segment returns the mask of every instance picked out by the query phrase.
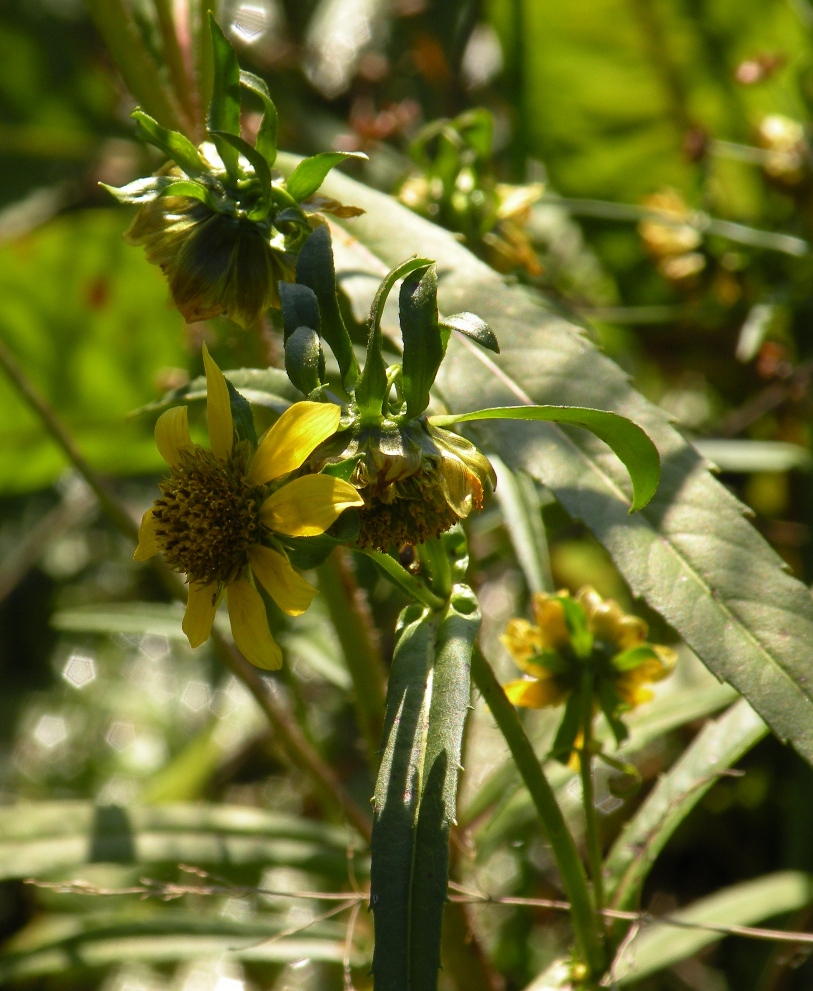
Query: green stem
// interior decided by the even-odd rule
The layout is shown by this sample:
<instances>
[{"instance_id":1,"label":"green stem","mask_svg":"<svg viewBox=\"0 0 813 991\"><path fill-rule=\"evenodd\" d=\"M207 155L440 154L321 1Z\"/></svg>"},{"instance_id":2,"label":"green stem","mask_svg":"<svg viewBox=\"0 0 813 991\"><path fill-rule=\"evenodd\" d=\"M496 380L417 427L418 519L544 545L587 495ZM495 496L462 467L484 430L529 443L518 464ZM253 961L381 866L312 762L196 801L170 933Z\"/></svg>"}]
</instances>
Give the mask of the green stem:
<instances>
[{"instance_id":1,"label":"green stem","mask_svg":"<svg viewBox=\"0 0 813 991\"><path fill-rule=\"evenodd\" d=\"M447 600L436 595L421 582L402 567L394 558L383 552L366 549L354 548L369 557L374 561L389 580L411 598L434 611L445 609Z\"/></svg>"},{"instance_id":2,"label":"green stem","mask_svg":"<svg viewBox=\"0 0 813 991\"><path fill-rule=\"evenodd\" d=\"M582 720L583 745L579 757L583 805L585 819L588 859L593 887L593 894L597 921L602 918L601 914L604 904L602 851L595 806L593 783L592 725L593 721L593 673L585 670L582 681L582 697L583 701Z\"/></svg>"},{"instance_id":3,"label":"green stem","mask_svg":"<svg viewBox=\"0 0 813 991\"><path fill-rule=\"evenodd\" d=\"M187 125L190 130L196 125L194 101L191 88L178 38L170 0L153 0L164 48L164 55L175 92L187 119Z\"/></svg>"},{"instance_id":4,"label":"green stem","mask_svg":"<svg viewBox=\"0 0 813 991\"><path fill-rule=\"evenodd\" d=\"M348 552L342 548L337 548L319 570L319 587L330 614L354 687L354 707L359 727L366 744L370 766L375 774L378 766L383 727L386 673L368 603L356 581Z\"/></svg>"},{"instance_id":5,"label":"green stem","mask_svg":"<svg viewBox=\"0 0 813 991\"><path fill-rule=\"evenodd\" d=\"M514 708L511 704L479 647L475 646L471 669L473 680L489 707L509 749L537 810L555 858L570 905L570 913L579 953L595 978L604 971L604 952L585 872L575 844L554 794Z\"/></svg>"},{"instance_id":6,"label":"green stem","mask_svg":"<svg viewBox=\"0 0 813 991\"><path fill-rule=\"evenodd\" d=\"M419 558L426 569L430 577L433 592L444 601L448 600L452 591L452 573L448 555L441 539L436 537L429 539L417 547Z\"/></svg>"},{"instance_id":7,"label":"green stem","mask_svg":"<svg viewBox=\"0 0 813 991\"><path fill-rule=\"evenodd\" d=\"M172 92L164 83L162 73L146 47L132 15L122 0L86 0L91 17L116 63L127 86L138 103L163 126L177 130L183 127L180 109Z\"/></svg>"},{"instance_id":8,"label":"green stem","mask_svg":"<svg viewBox=\"0 0 813 991\"><path fill-rule=\"evenodd\" d=\"M259 671L247 662L239 651L213 628L212 640L224 663L247 687L269 720L293 763L307 772L327 803L340 811L368 842L372 831L370 819L348 795L337 777L308 741L288 712L273 696ZM4 343L0 339L0 363L29 406L36 412L47 430L96 495L101 509L111 522L125 536L137 542L139 528L127 511L90 466L78 449L73 439L45 398L31 382ZM161 558L157 556L149 561L168 593L175 598L185 602L187 596L186 587L180 577L169 570Z\"/></svg>"}]
</instances>

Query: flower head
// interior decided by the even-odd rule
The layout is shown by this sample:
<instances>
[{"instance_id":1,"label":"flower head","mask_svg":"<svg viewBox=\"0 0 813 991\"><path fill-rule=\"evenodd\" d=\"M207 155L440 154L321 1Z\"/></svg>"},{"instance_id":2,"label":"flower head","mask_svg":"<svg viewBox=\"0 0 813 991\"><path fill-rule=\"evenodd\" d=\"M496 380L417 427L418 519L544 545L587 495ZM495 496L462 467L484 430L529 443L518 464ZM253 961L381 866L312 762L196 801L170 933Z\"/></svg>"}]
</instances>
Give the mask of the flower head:
<instances>
[{"instance_id":1,"label":"flower head","mask_svg":"<svg viewBox=\"0 0 813 991\"><path fill-rule=\"evenodd\" d=\"M340 479L324 475L293 477L315 447L335 433L341 413L337 405L301 401L287 409L256 446L235 433L229 385L204 346L203 354L207 383L207 411L210 445L209 450L191 441L186 407L176 407L163 412L155 427L156 444L170 469L170 477L160 484L161 494L142 520L135 560L145 560L160 552L171 569L186 575L189 590L183 628L193 648L208 640L218 604L225 594L234 641L247 660L259 667L273 670L281 665L281 651L270 634L264 605L255 582L259 582L285 613L296 616L306 611L317 591L291 567L279 537L322 534L346 508L363 504L355 489Z\"/></svg>"},{"instance_id":2,"label":"flower head","mask_svg":"<svg viewBox=\"0 0 813 991\"><path fill-rule=\"evenodd\" d=\"M359 546L385 550L404 544L419 544L449 529L473 511L482 509L485 488L497 480L490 462L470 441L448 430L434 426L424 417L399 421L388 419L376 424L356 424L316 453L314 467L351 460L355 463L350 480L364 500L360 513Z\"/></svg>"},{"instance_id":3,"label":"flower head","mask_svg":"<svg viewBox=\"0 0 813 991\"><path fill-rule=\"evenodd\" d=\"M619 716L652 698L653 694L647 685L665 678L675 666L675 654L669 647L647 643L648 627L641 618L624 613L615 601L603 599L593 588L585 587L572 599L566 590L553 595L535 593L532 604L534 623L515 618L509 622L501 639L517 665L527 676L504 685L506 694L513 704L523 707L538 708L567 703L575 707L581 702L587 673L594 708L603 710L618 741L627 735ZM579 727L578 721L571 720L573 731L568 741L558 741L557 749L569 755Z\"/></svg>"}]
</instances>

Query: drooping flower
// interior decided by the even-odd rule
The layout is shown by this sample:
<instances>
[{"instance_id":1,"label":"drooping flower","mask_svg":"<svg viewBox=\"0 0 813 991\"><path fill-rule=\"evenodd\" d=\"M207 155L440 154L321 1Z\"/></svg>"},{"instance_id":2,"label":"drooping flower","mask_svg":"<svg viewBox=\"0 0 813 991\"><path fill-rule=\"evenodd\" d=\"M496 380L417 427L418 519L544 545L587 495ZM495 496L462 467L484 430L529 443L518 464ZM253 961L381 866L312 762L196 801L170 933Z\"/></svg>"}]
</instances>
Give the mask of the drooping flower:
<instances>
[{"instance_id":1,"label":"drooping flower","mask_svg":"<svg viewBox=\"0 0 813 991\"><path fill-rule=\"evenodd\" d=\"M586 702L582 697L587 672L594 712L602 709L619 743L627 734L620 716L654 697L647 685L665 678L674 668L675 654L669 647L648 643L648 625L638 616L625 614L615 601L604 599L590 586L581 589L573 599L566 590L553 595L535 593L532 602L534 623L518 618L510 620L501 639L517 665L527 676L504 685L505 692L511 702L519 707L540 708L566 703L568 708L554 752L565 759L569 756L581 728L578 713Z\"/></svg>"},{"instance_id":2,"label":"drooping flower","mask_svg":"<svg viewBox=\"0 0 813 991\"><path fill-rule=\"evenodd\" d=\"M204 345L203 356L207 382L207 411L210 445L209 450L191 441L186 406L168 409L158 420L155 431L157 447L170 469L170 477L160 484L161 496L143 516L135 559L142 561L160 552L171 570L185 574L189 588L183 628L193 648L208 640L218 605L225 594L234 641L247 660L261 669L280 668L282 653L270 634L265 607L256 585L258 581L283 611L292 616L303 614L317 591L290 565L279 536L311 536L323 533L345 509L363 504L356 490L345 481L325 475L307 475L291 478L314 449L337 430L341 409L330 403L299 402L287 409L256 446L236 434L228 384Z\"/></svg>"}]
</instances>

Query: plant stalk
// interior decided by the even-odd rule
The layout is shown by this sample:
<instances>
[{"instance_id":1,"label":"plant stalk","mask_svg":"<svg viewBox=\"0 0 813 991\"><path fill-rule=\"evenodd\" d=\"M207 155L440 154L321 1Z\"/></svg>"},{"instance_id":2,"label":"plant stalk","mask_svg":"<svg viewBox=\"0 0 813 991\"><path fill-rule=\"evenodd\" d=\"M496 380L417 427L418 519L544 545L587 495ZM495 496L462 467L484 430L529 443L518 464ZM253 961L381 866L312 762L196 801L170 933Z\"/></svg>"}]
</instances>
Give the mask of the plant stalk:
<instances>
[{"instance_id":1,"label":"plant stalk","mask_svg":"<svg viewBox=\"0 0 813 991\"><path fill-rule=\"evenodd\" d=\"M191 86L180 45L170 0L152 0L155 9L163 43L164 53L170 77L178 100L183 109L187 124L187 134L196 133L195 109Z\"/></svg>"},{"instance_id":2,"label":"plant stalk","mask_svg":"<svg viewBox=\"0 0 813 991\"><path fill-rule=\"evenodd\" d=\"M592 702L593 672L585 671L582 681L582 697L583 701L582 720L582 734L583 742L579 757L588 859L593 890L593 895L597 924L601 924L604 902L603 879L603 863L600 838L596 813L593 783L593 763L592 740L593 708Z\"/></svg>"},{"instance_id":3,"label":"plant stalk","mask_svg":"<svg viewBox=\"0 0 813 991\"><path fill-rule=\"evenodd\" d=\"M562 878L563 887L571 906L570 913L575 935L578 953L594 978L604 971L604 950L583 865L558 803L514 708L509 701L489 664L479 647L474 647L471 671L474 682L489 707L509 749L537 810Z\"/></svg>"},{"instance_id":4,"label":"plant stalk","mask_svg":"<svg viewBox=\"0 0 813 991\"><path fill-rule=\"evenodd\" d=\"M354 707L358 724L366 745L369 763L374 775L377 771L383 728L386 674L372 618L366 598L357 584L349 554L344 548L336 548L319 570L319 587L329 611L354 686Z\"/></svg>"}]
</instances>

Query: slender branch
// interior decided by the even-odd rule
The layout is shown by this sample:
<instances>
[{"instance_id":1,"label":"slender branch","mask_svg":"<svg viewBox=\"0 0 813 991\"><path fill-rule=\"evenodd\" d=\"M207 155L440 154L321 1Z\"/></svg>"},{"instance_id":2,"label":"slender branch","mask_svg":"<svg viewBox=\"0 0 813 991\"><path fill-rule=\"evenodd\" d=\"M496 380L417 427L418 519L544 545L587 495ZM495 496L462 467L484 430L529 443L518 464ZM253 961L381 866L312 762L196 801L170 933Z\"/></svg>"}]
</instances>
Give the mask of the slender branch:
<instances>
[{"instance_id":1,"label":"slender branch","mask_svg":"<svg viewBox=\"0 0 813 991\"><path fill-rule=\"evenodd\" d=\"M354 706L359 727L366 744L370 765L374 773L377 769L383 729L386 674L368 602L356 581L349 554L342 548L337 548L319 570L319 587L332 619L354 687Z\"/></svg>"},{"instance_id":2,"label":"slender branch","mask_svg":"<svg viewBox=\"0 0 813 991\"><path fill-rule=\"evenodd\" d=\"M371 829L370 820L347 794L337 777L309 743L299 727L289 714L273 697L258 670L249 664L235 648L213 629L212 639L225 664L248 688L268 718L293 762L308 773L324 795L341 810L365 839L369 840ZM139 528L127 511L88 463L42 393L33 385L4 343L0 339L0 363L25 400L38 415L45 427L97 496L102 511L123 535L137 542ZM178 599L186 600L186 588L179 576L171 572L159 556L150 561L169 594Z\"/></svg>"},{"instance_id":3,"label":"slender branch","mask_svg":"<svg viewBox=\"0 0 813 991\"><path fill-rule=\"evenodd\" d=\"M164 48L164 55L176 95L184 111L189 130L193 131L195 123L195 109L191 87L179 41L170 0L153 0Z\"/></svg>"},{"instance_id":4,"label":"slender branch","mask_svg":"<svg viewBox=\"0 0 813 991\"><path fill-rule=\"evenodd\" d=\"M479 647L475 646L471 668L473 680L489 707L495 720L507 743L515 763L535 805L561 874L563 886L570 901L571 918L580 952L594 975L603 972L604 952L595 923L594 911L582 862L555 796L515 711Z\"/></svg>"},{"instance_id":5,"label":"slender branch","mask_svg":"<svg viewBox=\"0 0 813 991\"><path fill-rule=\"evenodd\" d=\"M183 126L181 112L173 93L165 84L158 66L146 47L133 16L122 0L86 0L89 12L111 55L115 61L127 86L138 103L164 126L178 130Z\"/></svg>"},{"instance_id":6,"label":"slender branch","mask_svg":"<svg viewBox=\"0 0 813 991\"><path fill-rule=\"evenodd\" d=\"M583 703L582 724L582 734L583 742L579 757L583 807L585 820L588 857L596 912L601 912L604 905L603 866L601 847L596 814L593 784L592 726L593 718L592 698L593 680L592 672L584 672L582 690Z\"/></svg>"},{"instance_id":7,"label":"slender branch","mask_svg":"<svg viewBox=\"0 0 813 991\"><path fill-rule=\"evenodd\" d=\"M411 598L432 610L439 610L445 608L446 601L435 594L420 581L403 568L395 559L382 552L368 549L354 548L354 549L372 559L391 582Z\"/></svg>"}]
</instances>

